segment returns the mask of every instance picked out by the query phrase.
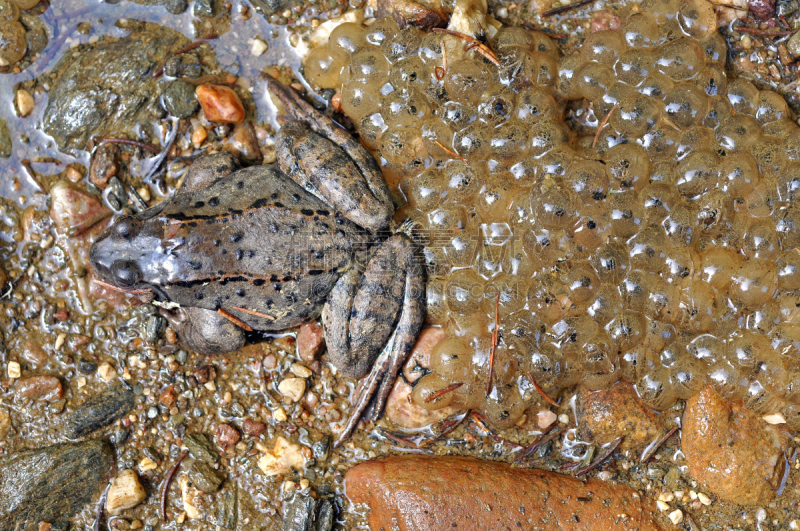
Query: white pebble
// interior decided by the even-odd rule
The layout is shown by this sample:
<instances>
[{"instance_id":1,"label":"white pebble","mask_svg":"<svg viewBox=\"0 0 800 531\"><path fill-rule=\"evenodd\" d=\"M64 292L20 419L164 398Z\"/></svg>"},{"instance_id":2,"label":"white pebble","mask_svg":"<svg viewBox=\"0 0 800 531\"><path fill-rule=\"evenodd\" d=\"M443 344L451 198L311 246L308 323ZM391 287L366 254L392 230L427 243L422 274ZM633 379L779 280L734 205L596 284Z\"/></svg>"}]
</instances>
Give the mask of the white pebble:
<instances>
[{"instance_id":1,"label":"white pebble","mask_svg":"<svg viewBox=\"0 0 800 531\"><path fill-rule=\"evenodd\" d=\"M288 418L286 414L284 408L280 407L273 412L273 416L276 421L281 422L285 422Z\"/></svg>"},{"instance_id":2,"label":"white pebble","mask_svg":"<svg viewBox=\"0 0 800 531\"><path fill-rule=\"evenodd\" d=\"M147 493L139 481L138 475L132 469L128 469L121 472L116 478L112 479L107 495L106 504L106 510L111 515L116 515L120 513L124 510L132 508L138 505L146 499Z\"/></svg>"},{"instance_id":3,"label":"white pebble","mask_svg":"<svg viewBox=\"0 0 800 531\"><path fill-rule=\"evenodd\" d=\"M8 377L12 379L21 378L21 366L17 361L12 361L8 363L7 371Z\"/></svg>"},{"instance_id":4,"label":"white pebble","mask_svg":"<svg viewBox=\"0 0 800 531\"><path fill-rule=\"evenodd\" d=\"M696 494L698 499L702 504L707 506L711 504L711 500L709 496L704 493L700 492Z\"/></svg>"},{"instance_id":5,"label":"white pebble","mask_svg":"<svg viewBox=\"0 0 800 531\"><path fill-rule=\"evenodd\" d=\"M265 53L268 49L267 43L257 37L252 40L251 47L251 54L255 56L260 56Z\"/></svg>"},{"instance_id":6,"label":"white pebble","mask_svg":"<svg viewBox=\"0 0 800 531\"><path fill-rule=\"evenodd\" d=\"M799 520L792 520L789 525L789 529L793 531L800 531L800 522L797 521Z\"/></svg>"},{"instance_id":7,"label":"white pebble","mask_svg":"<svg viewBox=\"0 0 800 531\"><path fill-rule=\"evenodd\" d=\"M668 502L672 502L675 498L674 494L671 492L664 492L662 493L661 493L658 499L661 501Z\"/></svg>"},{"instance_id":8,"label":"white pebble","mask_svg":"<svg viewBox=\"0 0 800 531\"><path fill-rule=\"evenodd\" d=\"M111 366L108 362L104 362L99 366L97 371L100 378L107 382L111 381L117 377L117 373L113 366Z\"/></svg>"},{"instance_id":9,"label":"white pebble","mask_svg":"<svg viewBox=\"0 0 800 531\"><path fill-rule=\"evenodd\" d=\"M59 333L54 343L54 350L58 351L63 345L66 339L66 334L62 332L63 333Z\"/></svg>"},{"instance_id":10,"label":"white pebble","mask_svg":"<svg viewBox=\"0 0 800 531\"><path fill-rule=\"evenodd\" d=\"M676 509L676 510L668 514L668 517L672 523L676 525L680 524L683 520L684 517L682 512L680 509Z\"/></svg>"},{"instance_id":11,"label":"white pebble","mask_svg":"<svg viewBox=\"0 0 800 531\"><path fill-rule=\"evenodd\" d=\"M767 519L767 514L765 509L763 508L759 508L756 512L756 519L757 523L761 524L762 523Z\"/></svg>"},{"instance_id":12,"label":"white pebble","mask_svg":"<svg viewBox=\"0 0 800 531\"><path fill-rule=\"evenodd\" d=\"M291 372L300 378L307 378L312 375L312 371L303 365L299 363L293 363L290 368Z\"/></svg>"},{"instance_id":13,"label":"white pebble","mask_svg":"<svg viewBox=\"0 0 800 531\"><path fill-rule=\"evenodd\" d=\"M663 512L665 512L670 509L670 505L665 502L661 500L657 500L656 504L659 510Z\"/></svg>"},{"instance_id":14,"label":"white pebble","mask_svg":"<svg viewBox=\"0 0 800 531\"><path fill-rule=\"evenodd\" d=\"M298 402L304 395L306 388L306 383L304 379L300 378L287 378L279 382L278 389L281 394L289 398L294 402Z\"/></svg>"},{"instance_id":15,"label":"white pebble","mask_svg":"<svg viewBox=\"0 0 800 531\"><path fill-rule=\"evenodd\" d=\"M20 117L26 117L32 113L34 106L34 98L27 90L21 89L16 92L16 104L18 113Z\"/></svg>"},{"instance_id":16,"label":"white pebble","mask_svg":"<svg viewBox=\"0 0 800 531\"><path fill-rule=\"evenodd\" d=\"M778 412L773 414L763 416L762 419L769 424L774 425L782 424L786 424L786 419L782 413Z\"/></svg>"},{"instance_id":17,"label":"white pebble","mask_svg":"<svg viewBox=\"0 0 800 531\"><path fill-rule=\"evenodd\" d=\"M553 412L549 410L542 410L537 413L537 426L541 429L545 429L554 423L557 419L557 415Z\"/></svg>"},{"instance_id":18,"label":"white pebble","mask_svg":"<svg viewBox=\"0 0 800 531\"><path fill-rule=\"evenodd\" d=\"M569 422L569 416L566 414L560 414L558 418L559 422L563 424L568 424Z\"/></svg>"}]
</instances>

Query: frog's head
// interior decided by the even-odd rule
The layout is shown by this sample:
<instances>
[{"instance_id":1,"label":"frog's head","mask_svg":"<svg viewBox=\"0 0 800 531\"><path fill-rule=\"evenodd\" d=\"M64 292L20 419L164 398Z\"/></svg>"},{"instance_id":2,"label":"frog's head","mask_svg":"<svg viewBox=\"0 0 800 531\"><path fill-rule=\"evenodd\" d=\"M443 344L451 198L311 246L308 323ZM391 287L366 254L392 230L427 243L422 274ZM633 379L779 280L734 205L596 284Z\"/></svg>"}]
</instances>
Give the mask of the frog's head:
<instances>
[{"instance_id":1,"label":"frog's head","mask_svg":"<svg viewBox=\"0 0 800 531\"><path fill-rule=\"evenodd\" d=\"M159 240L146 222L135 216L125 216L120 218L100 236L92 246L89 255L90 262L98 279L126 291L142 288L149 288L152 281L149 274L149 269L160 249Z\"/></svg>"}]
</instances>

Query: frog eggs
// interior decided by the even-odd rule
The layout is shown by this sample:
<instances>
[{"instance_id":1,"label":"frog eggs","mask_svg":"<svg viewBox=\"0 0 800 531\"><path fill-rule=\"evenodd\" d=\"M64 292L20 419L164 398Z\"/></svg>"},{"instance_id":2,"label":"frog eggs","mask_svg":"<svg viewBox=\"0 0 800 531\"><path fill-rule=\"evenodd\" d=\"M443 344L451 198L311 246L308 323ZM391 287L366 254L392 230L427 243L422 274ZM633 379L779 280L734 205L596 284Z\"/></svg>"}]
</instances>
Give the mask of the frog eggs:
<instances>
[{"instance_id":1,"label":"frog eggs","mask_svg":"<svg viewBox=\"0 0 800 531\"><path fill-rule=\"evenodd\" d=\"M513 426L530 406L543 400L533 381L551 396L575 384L603 390L621 379L629 380L649 405L662 410L710 385L760 414L783 412L790 426L800 428L800 209L794 195L800 194L800 134L782 97L725 74L726 43L716 31L713 6L702 0L645 0L640 13L629 15L619 31L593 32L578 52L562 58L547 36L515 27L502 28L488 43L502 66L493 65L452 36L399 27L392 19L381 19L367 27L350 23L335 28L328 43L311 51L305 64L306 79L318 87L335 89L362 142L378 159L400 205L396 221L408 221L424 250L428 268L428 322L449 332L431 354L430 371L414 388L413 399L429 410L455 404L481 412L497 427ZM580 133L564 124L567 101L581 99L601 126ZM488 394L489 361L494 347L493 379ZM456 390L427 399L452 385Z\"/></svg>"}]
</instances>

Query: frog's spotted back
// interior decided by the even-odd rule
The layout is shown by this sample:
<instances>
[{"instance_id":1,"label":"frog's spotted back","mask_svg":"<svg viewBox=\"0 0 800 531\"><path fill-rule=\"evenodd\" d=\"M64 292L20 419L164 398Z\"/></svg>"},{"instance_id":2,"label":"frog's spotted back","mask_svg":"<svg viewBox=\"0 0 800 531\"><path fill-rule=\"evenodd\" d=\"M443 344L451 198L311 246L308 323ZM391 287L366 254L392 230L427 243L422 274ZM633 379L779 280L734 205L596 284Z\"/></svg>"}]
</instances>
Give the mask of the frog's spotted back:
<instances>
[{"instance_id":1,"label":"frog's spotted back","mask_svg":"<svg viewBox=\"0 0 800 531\"><path fill-rule=\"evenodd\" d=\"M711 383L723 394L761 413L783 412L791 425L800 427L800 314L795 303L800 287L800 212L795 196L800 188L800 135L781 96L725 76L726 44L716 30L714 8L703 0L648 0L616 30L591 34L578 53L560 58L548 37L518 28L502 28L489 43L502 65L498 69L452 36L399 27L389 18L367 27L347 23L335 28L328 43L310 52L305 75L315 85L340 91L342 109L354 122L364 144L375 154L397 197L407 201L395 221L412 220L428 260L428 322L446 328L450 337L433 352L430 373L414 388L415 401L426 409L456 403L482 411L497 427L514 424L530 404L541 399L530 377L550 393L580 382L594 389L607 388L622 378L635 383L641 396L653 407L666 408ZM589 101L594 113L586 132L571 131L564 123L564 100ZM491 393L485 393L496 310L500 336ZM428 402L425 398L458 382L461 386Z\"/></svg>"}]
</instances>

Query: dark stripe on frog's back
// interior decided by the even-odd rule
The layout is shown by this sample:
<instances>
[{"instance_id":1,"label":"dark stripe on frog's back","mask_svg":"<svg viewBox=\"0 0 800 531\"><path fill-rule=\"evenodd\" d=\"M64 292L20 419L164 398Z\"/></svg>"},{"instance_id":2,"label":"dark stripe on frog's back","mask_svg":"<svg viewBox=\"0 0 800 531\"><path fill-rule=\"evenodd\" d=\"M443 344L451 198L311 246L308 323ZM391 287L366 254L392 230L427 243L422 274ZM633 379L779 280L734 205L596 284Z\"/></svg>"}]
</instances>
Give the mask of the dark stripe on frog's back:
<instances>
[{"instance_id":1,"label":"dark stripe on frog's back","mask_svg":"<svg viewBox=\"0 0 800 531\"><path fill-rule=\"evenodd\" d=\"M162 214L168 221L166 231L174 234L172 255L180 266L164 287L170 299L182 305L229 310L255 329L276 330L295 325L316 315L328 292L344 270L350 267L353 252L365 248L368 233L333 212L327 205L273 168L261 166L238 171L207 188L175 197ZM231 310L235 306L271 315L277 319L272 321Z\"/></svg>"}]
</instances>

